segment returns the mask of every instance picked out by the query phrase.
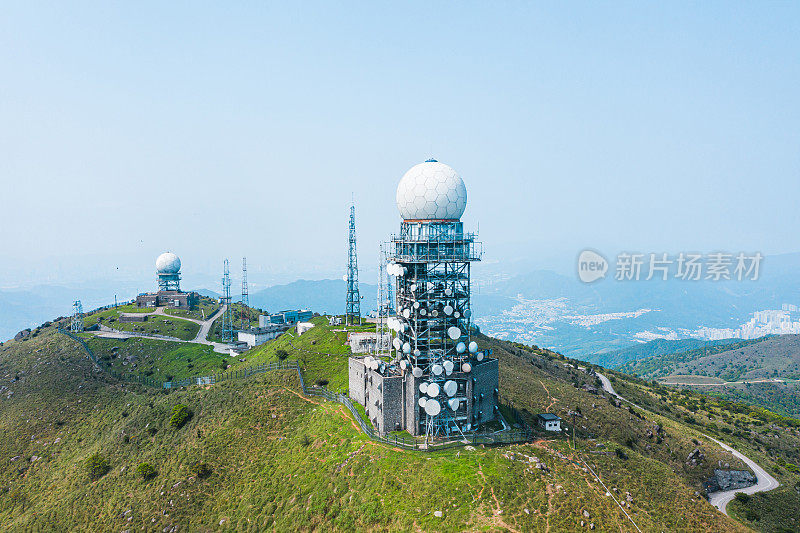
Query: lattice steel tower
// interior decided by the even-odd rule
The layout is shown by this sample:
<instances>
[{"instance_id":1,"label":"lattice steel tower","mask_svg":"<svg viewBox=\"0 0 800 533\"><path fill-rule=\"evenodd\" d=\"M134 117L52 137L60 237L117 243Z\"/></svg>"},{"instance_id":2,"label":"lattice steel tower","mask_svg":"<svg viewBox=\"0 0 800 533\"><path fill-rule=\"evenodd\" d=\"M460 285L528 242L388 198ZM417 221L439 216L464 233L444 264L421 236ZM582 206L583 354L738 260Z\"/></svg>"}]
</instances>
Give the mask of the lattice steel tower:
<instances>
[{"instance_id":1,"label":"lattice steel tower","mask_svg":"<svg viewBox=\"0 0 800 533\"><path fill-rule=\"evenodd\" d=\"M234 328L233 321L234 319L232 307L231 290L231 284L228 259L224 259L224 268L222 280L222 284L223 288L222 305L227 306L222 318L222 342L232 342L234 339Z\"/></svg>"},{"instance_id":2,"label":"lattice steel tower","mask_svg":"<svg viewBox=\"0 0 800 533\"><path fill-rule=\"evenodd\" d=\"M385 244L381 243L380 250L378 268L377 314L377 323L376 328L377 338L374 348L373 353L378 354L384 354L391 350L390 340L390 334L388 328L388 321L389 317L394 315L393 308L391 302L391 286L386 268L388 255Z\"/></svg>"},{"instance_id":3,"label":"lattice steel tower","mask_svg":"<svg viewBox=\"0 0 800 533\"><path fill-rule=\"evenodd\" d=\"M83 310L81 300L76 300L73 304L73 314L71 318L70 330L73 332L84 332L83 314Z\"/></svg>"},{"instance_id":4,"label":"lattice steel tower","mask_svg":"<svg viewBox=\"0 0 800 533\"><path fill-rule=\"evenodd\" d=\"M434 160L430 160L411 169L400 182L397 193L397 203L403 220L399 234L392 236L388 270L396 279L396 302L397 318L391 322L398 335L393 342L399 366L413 378L414 392L414 433L434 437L468 431L493 417L493 410L484 393L478 392L473 368L485 359L471 339L470 262L480 261L481 253L475 233L465 233L460 218L466 206L466 187L453 169Z\"/></svg>"},{"instance_id":5,"label":"lattice steel tower","mask_svg":"<svg viewBox=\"0 0 800 533\"><path fill-rule=\"evenodd\" d=\"M360 296L358 284L358 273L356 243L355 214L355 208L352 204L350 209L349 230L349 254L348 267L346 279L347 288L346 305L346 325L361 324L360 301Z\"/></svg>"},{"instance_id":6,"label":"lattice steel tower","mask_svg":"<svg viewBox=\"0 0 800 533\"><path fill-rule=\"evenodd\" d=\"M250 319L249 296L247 276L247 268L246 257L243 257L242 262L242 285L241 300L242 304L241 317L241 329L250 329Z\"/></svg>"}]
</instances>

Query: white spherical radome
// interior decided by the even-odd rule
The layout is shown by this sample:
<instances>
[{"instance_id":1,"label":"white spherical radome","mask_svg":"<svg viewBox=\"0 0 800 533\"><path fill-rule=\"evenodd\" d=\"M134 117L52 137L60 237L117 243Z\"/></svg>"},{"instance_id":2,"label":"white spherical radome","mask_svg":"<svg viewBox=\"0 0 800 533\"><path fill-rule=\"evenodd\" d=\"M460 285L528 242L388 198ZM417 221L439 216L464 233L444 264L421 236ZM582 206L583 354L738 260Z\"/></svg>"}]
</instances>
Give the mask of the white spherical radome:
<instances>
[{"instance_id":1,"label":"white spherical radome","mask_svg":"<svg viewBox=\"0 0 800 533\"><path fill-rule=\"evenodd\" d=\"M398 186L396 196L396 201L400 214L404 220L459 220L466 208L467 192L463 181L452 167L434 160L429 160L413 167L405 173Z\"/></svg>"},{"instance_id":2,"label":"white spherical radome","mask_svg":"<svg viewBox=\"0 0 800 533\"><path fill-rule=\"evenodd\" d=\"M166 252L159 256L156 261L156 268L158 273L167 274L176 274L180 272L181 266L181 262L178 256L170 252Z\"/></svg>"}]
</instances>

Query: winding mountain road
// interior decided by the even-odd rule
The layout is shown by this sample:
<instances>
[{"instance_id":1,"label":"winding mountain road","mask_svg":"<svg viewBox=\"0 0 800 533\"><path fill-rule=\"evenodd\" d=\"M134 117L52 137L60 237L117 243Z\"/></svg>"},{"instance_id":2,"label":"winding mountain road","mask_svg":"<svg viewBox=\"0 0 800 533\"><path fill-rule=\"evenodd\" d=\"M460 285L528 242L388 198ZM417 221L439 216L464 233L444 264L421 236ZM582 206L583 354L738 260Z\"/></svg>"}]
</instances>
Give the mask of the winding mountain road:
<instances>
[{"instance_id":1,"label":"winding mountain road","mask_svg":"<svg viewBox=\"0 0 800 533\"><path fill-rule=\"evenodd\" d=\"M734 498L736 493L741 492L748 494L773 490L781 484L764 469L756 463L738 451L727 445L707 435L704 435L743 462L751 469L756 476L757 483L749 487L738 489L717 492L709 494L709 502L717 508L723 513L727 515L726 506ZM614 389L607 377L599 373L596 373L602 384L603 390L619 399L628 403L642 410L649 411L619 395Z\"/></svg>"}]
</instances>

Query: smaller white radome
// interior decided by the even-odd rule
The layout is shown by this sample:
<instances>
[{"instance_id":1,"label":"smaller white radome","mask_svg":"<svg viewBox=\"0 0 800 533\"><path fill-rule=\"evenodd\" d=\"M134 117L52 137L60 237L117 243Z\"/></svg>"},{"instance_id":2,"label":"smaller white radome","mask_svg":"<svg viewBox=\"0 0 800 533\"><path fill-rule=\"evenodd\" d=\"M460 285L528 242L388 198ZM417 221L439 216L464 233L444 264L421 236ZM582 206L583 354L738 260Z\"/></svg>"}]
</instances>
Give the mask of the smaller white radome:
<instances>
[{"instance_id":1,"label":"smaller white radome","mask_svg":"<svg viewBox=\"0 0 800 533\"><path fill-rule=\"evenodd\" d=\"M467 192L463 181L452 167L434 160L429 160L413 167L405 173L398 186L396 196L396 202L403 220L459 220L466 208Z\"/></svg>"},{"instance_id":2,"label":"smaller white radome","mask_svg":"<svg viewBox=\"0 0 800 533\"><path fill-rule=\"evenodd\" d=\"M165 274L176 274L180 272L181 266L181 262L178 256L170 252L166 252L159 256L156 261L156 268L158 273Z\"/></svg>"}]
</instances>

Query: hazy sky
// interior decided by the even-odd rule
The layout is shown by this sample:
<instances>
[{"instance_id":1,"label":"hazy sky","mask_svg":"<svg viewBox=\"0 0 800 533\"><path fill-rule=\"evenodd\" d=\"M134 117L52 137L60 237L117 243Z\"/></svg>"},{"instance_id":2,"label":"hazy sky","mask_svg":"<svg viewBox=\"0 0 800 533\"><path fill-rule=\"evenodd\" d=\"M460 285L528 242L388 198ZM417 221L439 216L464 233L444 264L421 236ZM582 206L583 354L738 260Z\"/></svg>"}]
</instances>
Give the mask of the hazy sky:
<instances>
[{"instance_id":1,"label":"hazy sky","mask_svg":"<svg viewBox=\"0 0 800 533\"><path fill-rule=\"evenodd\" d=\"M524 261L545 266L570 262L582 247L652 251L758 250L765 253L800 252L800 3L736 3L731 2L574 4L515 2L272 3L130 2L4 2L0 14L0 261L0 286L152 272L155 255L168 248L183 257L184 275L217 277L225 256L237 264L245 253L256 277L264 282L300 277L340 277L346 260L347 218L351 192L356 199L361 263L368 271L377 261L378 243L399 226L394 200L396 183L409 167L432 156L454 167L463 176L470 196L464 222L480 231L488 262Z\"/></svg>"}]
</instances>

